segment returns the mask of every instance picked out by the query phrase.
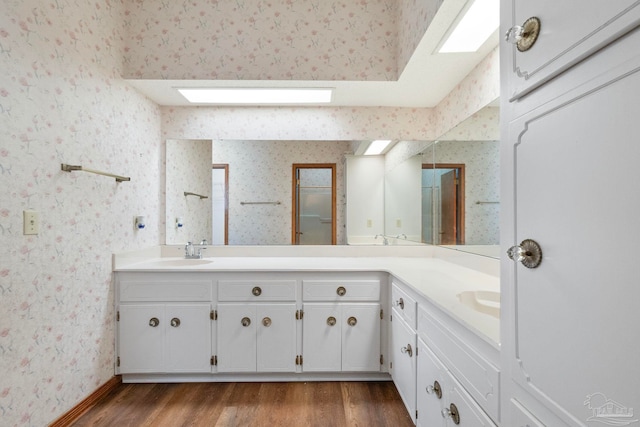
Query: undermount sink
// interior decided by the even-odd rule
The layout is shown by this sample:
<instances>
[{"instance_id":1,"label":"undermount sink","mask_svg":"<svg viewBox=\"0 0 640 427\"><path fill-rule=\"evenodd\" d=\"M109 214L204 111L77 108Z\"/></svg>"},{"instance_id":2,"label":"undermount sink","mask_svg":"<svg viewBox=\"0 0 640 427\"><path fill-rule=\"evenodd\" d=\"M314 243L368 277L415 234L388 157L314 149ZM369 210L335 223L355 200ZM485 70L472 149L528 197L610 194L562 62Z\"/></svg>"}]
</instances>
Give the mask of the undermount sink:
<instances>
[{"instance_id":1,"label":"undermount sink","mask_svg":"<svg viewBox=\"0 0 640 427\"><path fill-rule=\"evenodd\" d=\"M213 263L213 260L205 259L169 259L165 260L161 260L154 262L161 266L173 267L192 266L208 264Z\"/></svg>"},{"instance_id":2,"label":"undermount sink","mask_svg":"<svg viewBox=\"0 0 640 427\"><path fill-rule=\"evenodd\" d=\"M500 292L494 291L466 291L456 294L461 303L470 308L478 312L484 313L496 318L500 319Z\"/></svg>"}]
</instances>

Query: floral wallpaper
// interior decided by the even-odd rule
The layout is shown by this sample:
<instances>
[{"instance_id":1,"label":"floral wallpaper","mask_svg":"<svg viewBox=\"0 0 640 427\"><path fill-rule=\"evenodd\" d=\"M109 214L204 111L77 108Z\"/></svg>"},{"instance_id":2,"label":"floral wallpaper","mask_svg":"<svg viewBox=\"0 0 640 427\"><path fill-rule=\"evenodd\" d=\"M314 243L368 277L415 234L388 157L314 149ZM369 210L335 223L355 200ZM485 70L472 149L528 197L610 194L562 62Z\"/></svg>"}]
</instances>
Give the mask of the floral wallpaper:
<instances>
[{"instance_id":1,"label":"floral wallpaper","mask_svg":"<svg viewBox=\"0 0 640 427\"><path fill-rule=\"evenodd\" d=\"M205 238L208 242L212 242L212 140L167 140L166 145L166 184L165 199L166 243L178 243L183 244L189 241L197 244ZM192 195L184 196L185 192L195 193L208 198L202 198ZM176 227L176 220L179 216L182 220L182 227Z\"/></svg>"},{"instance_id":2,"label":"floral wallpaper","mask_svg":"<svg viewBox=\"0 0 640 427\"><path fill-rule=\"evenodd\" d=\"M69 0L7 0L0 2L0 224L2 244L0 258L0 425L46 426L114 376L114 338L113 291L111 281L111 253L159 244L161 159L160 116L158 107L131 89L120 77L124 11L122 2L110 0L83 1ZM114 179L82 172L62 172L61 162L129 176L132 181L117 183ZM40 212L40 233L29 236L23 235L23 211L27 208ZM146 215L147 229L134 231L135 215Z\"/></svg>"},{"instance_id":3,"label":"floral wallpaper","mask_svg":"<svg viewBox=\"0 0 640 427\"><path fill-rule=\"evenodd\" d=\"M444 0L402 0L400 3L400 24L398 28L398 70L402 71L407 64L431 23Z\"/></svg>"},{"instance_id":4,"label":"floral wallpaper","mask_svg":"<svg viewBox=\"0 0 640 427\"><path fill-rule=\"evenodd\" d=\"M336 202L337 244L345 244L344 154L350 150L350 141L280 141L216 140L213 144L213 155L214 163L229 163L229 245L253 245L258 244L291 245L292 217L292 163L336 163ZM280 205L242 205L241 202L256 202L270 201L280 202Z\"/></svg>"}]
</instances>

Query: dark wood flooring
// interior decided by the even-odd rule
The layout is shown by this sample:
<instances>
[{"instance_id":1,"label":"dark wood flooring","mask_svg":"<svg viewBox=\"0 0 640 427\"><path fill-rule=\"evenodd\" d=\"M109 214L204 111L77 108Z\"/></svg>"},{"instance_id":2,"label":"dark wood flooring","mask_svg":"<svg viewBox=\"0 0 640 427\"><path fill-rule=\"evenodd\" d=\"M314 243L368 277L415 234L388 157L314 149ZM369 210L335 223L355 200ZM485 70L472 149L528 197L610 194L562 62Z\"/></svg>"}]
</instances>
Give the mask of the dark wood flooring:
<instances>
[{"instance_id":1,"label":"dark wood flooring","mask_svg":"<svg viewBox=\"0 0 640 427\"><path fill-rule=\"evenodd\" d=\"M290 383L192 383L170 384L120 384L71 425L76 427L83 426L191 426L224 427L243 426L287 427L323 426L411 427L413 424L392 382L294 382Z\"/></svg>"}]
</instances>

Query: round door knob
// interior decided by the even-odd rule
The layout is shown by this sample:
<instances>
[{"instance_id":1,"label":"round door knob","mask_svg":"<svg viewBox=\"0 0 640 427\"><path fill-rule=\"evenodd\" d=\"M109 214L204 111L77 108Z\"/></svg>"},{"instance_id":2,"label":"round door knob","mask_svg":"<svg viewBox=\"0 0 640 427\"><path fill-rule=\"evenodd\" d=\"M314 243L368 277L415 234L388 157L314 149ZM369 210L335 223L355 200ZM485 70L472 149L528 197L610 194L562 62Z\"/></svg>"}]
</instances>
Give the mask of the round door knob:
<instances>
[{"instance_id":1,"label":"round door knob","mask_svg":"<svg viewBox=\"0 0 640 427\"><path fill-rule=\"evenodd\" d=\"M401 348L401 352L409 355L409 357L412 357L412 353L413 353L411 344L407 344L407 346Z\"/></svg>"},{"instance_id":2,"label":"round door knob","mask_svg":"<svg viewBox=\"0 0 640 427\"><path fill-rule=\"evenodd\" d=\"M518 25L514 26L507 31L505 35L505 39L508 43L515 44L519 52L524 52L532 48L540 34L541 23L538 17L532 17L527 19L522 26Z\"/></svg>"},{"instance_id":3,"label":"round door knob","mask_svg":"<svg viewBox=\"0 0 640 427\"><path fill-rule=\"evenodd\" d=\"M172 327L176 327L180 326L181 322L179 318L172 318L170 322L170 323Z\"/></svg>"},{"instance_id":4,"label":"round door knob","mask_svg":"<svg viewBox=\"0 0 640 427\"><path fill-rule=\"evenodd\" d=\"M337 288L337 295L342 296L344 296L346 293L346 289L343 287L341 286Z\"/></svg>"},{"instance_id":5,"label":"round door knob","mask_svg":"<svg viewBox=\"0 0 640 427\"><path fill-rule=\"evenodd\" d=\"M327 325L332 326L334 326L336 323L336 318L332 316L331 316L327 318Z\"/></svg>"},{"instance_id":6,"label":"round door knob","mask_svg":"<svg viewBox=\"0 0 640 427\"><path fill-rule=\"evenodd\" d=\"M396 301L396 306L398 306L402 309L404 309L404 303L403 298L398 298L400 299Z\"/></svg>"},{"instance_id":7,"label":"round door knob","mask_svg":"<svg viewBox=\"0 0 640 427\"><path fill-rule=\"evenodd\" d=\"M149 320L149 326L153 327L157 327L159 324L159 319L155 317L154 317Z\"/></svg>"},{"instance_id":8,"label":"round door knob","mask_svg":"<svg viewBox=\"0 0 640 427\"><path fill-rule=\"evenodd\" d=\"M357 323L357 319L354 317L352 316L348 318L347 323L351 326L355 326Z\"/></svg>"},{"instance_id":9,"label":"round door knob","mask_svg":"<svg viewBox=\"0 0 640 427\"><path fill-rule=\"evenodd\" d=\"M271 325L272 321L269 317L266 317L262 319L262 323L265 327L269 327Z\"/></svg>"},{"instance_id":10,"label":"round door knob","mask_svg":"<svg viewBox=\"0 0 640 427\"><path fill-rule=\"evenodd\" d=\"M250 318L246 317L244 317L241 319L241 323L243 327L248 327L251 323L251 322Z\"/></svg>"},{"instance_id":11,"label":"round door knob","mask_svg":"<svg viewBox=\"0 0 640 427\"><path fill-rule=\"evenodd\" d=\"M252 294L255 296L260 296L262 292L261 288L256 286L252 290Z\"/></svg>"},{"instance_id":12,"label":"round door knob","mask_svg":"<svg viewBox=\"0 0 640 427\"><path fill-rule=\"evenodd\" d=\"M540 264L542 260L542 251L540 245L535 241L531 239L525 239L519 244L521 245L513 246L507 250L507 254L510 259L520 262L527 268L537 268Z\"/></svg>"},{"instance_id":13,"label":"round door knob","mask_svg":"<svg viewBox=\"0 0 640 427\"><path fill-rule=\"evenodd\" d=\"M435 394L438 399L442 399L442 390L440 385L438 381L436 379L433 384L426 387L426 392L429 394Z\"/></svg>"}]
</instances>

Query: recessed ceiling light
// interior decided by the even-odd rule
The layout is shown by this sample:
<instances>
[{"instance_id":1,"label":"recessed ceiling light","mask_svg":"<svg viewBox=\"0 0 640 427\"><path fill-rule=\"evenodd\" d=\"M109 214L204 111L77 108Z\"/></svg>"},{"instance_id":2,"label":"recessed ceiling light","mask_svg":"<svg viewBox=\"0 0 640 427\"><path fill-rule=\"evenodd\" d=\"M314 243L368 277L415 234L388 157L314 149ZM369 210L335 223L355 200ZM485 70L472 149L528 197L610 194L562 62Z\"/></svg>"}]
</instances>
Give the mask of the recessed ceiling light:
<instances>
[{"instance_id":1,"label":"recessed ceiling light","mask_svg":"<svg viewBox=\"0 0 640 427\"><path fill-rule=\"evenodd\" d=\"M292 88L179 88L178 90L190 103L215 104L297 104L320 103L331 103L333 88L310 88L306 89Z\"/></svg>"},{"instance_id":2,"label":"recessed ceiling light","mask_svg":"<svg viewBox=\"0 0 640 427\"><path fill-rule=\"evenodd\" d=\"M364 154L365 155L378 155L382 153L392 141L390 140L375 140L370 143Z\"/></svg>"},{"instance_id":3,"label":"recessed ceiling light","mask_svg":"<svg viewBox=\"0 0 640 427\"><path fill-rule=\"evenodd\" d=\"M475 0L455 26L446 39L438 51L440 53L449 53L476 52L499 26L499 0Z\"/></svg>"}]
</instances>

